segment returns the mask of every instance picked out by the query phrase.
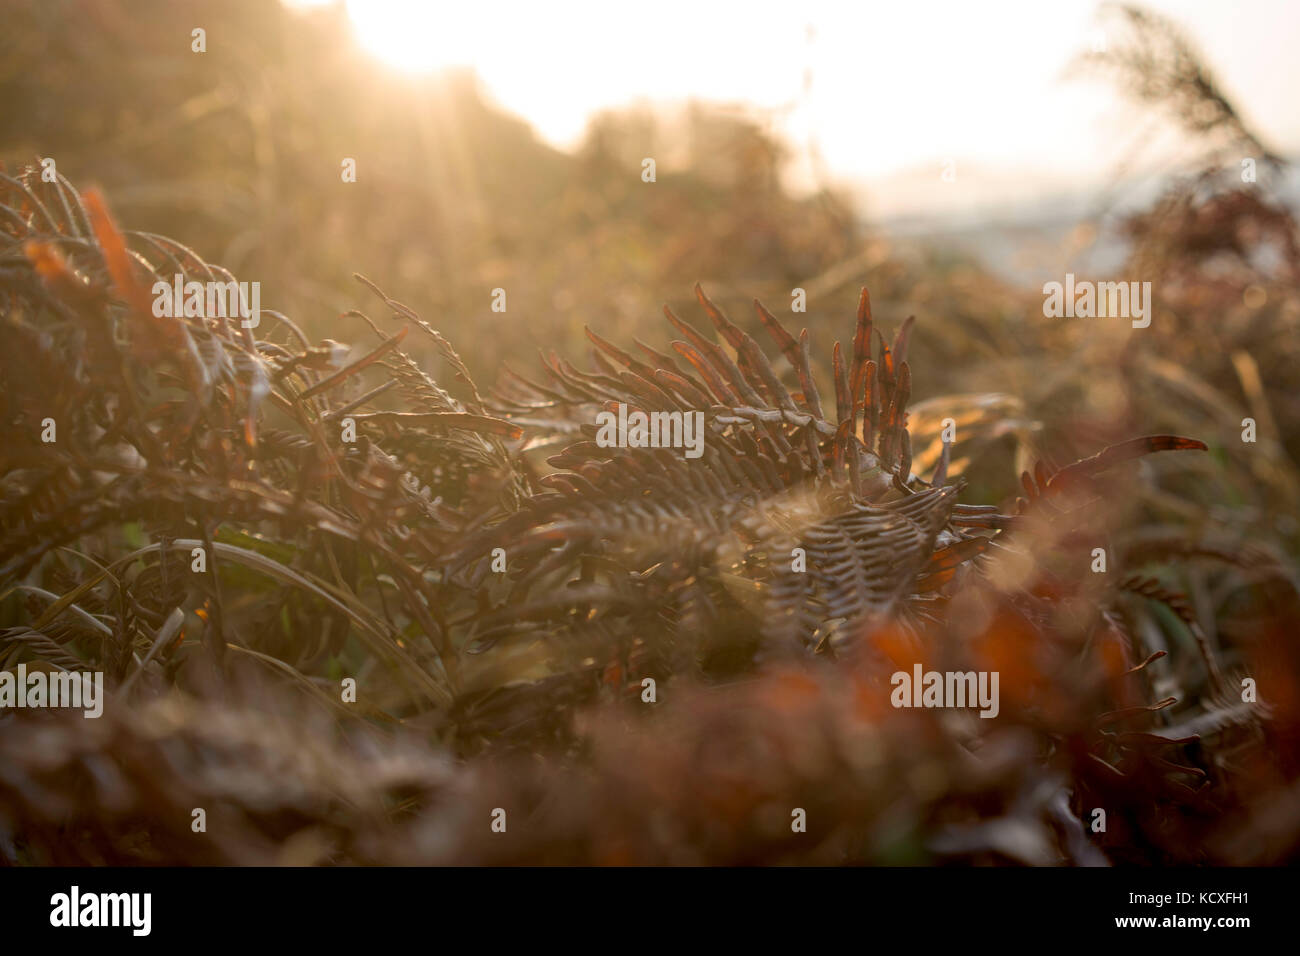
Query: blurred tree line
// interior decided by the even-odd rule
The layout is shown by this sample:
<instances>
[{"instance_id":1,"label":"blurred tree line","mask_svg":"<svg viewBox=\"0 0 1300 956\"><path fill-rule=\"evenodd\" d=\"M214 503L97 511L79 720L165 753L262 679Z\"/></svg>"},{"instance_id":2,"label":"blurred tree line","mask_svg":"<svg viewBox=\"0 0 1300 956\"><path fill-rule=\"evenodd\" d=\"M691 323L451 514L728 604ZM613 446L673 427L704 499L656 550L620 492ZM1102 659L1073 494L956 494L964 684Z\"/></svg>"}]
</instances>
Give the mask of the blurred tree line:
<instances>
[{"instance_id":1,"label":"blurred tree line","mask_svg":"<svg viewBox=\"0 0 1300 956\"><path fill-rule=\"evenodd\" d=\"M703 280L725 301L730 291L781 295L860 250L863 238L845 199L830 193L795 199L781 185L786 152L757 118L738 111L692 105L669 117L642 109L597 116L574 155L550 148L525 123L493 106L471 72L414 77L390 71L355 47L343 9L290 10L270 0L181 3L162 0L9 0L0 44L0 156L9 171L49 156L77 186L101 185L124 226L172 236L244 279L263 282L263 306L284 311L317 338L362 339L364 327L338 315L352 307L384 315L350 275L365 273L449 335L476 374L492 381L502 358L531 364L534 347L585 348L580 326L591 322L616 339L655 319L664 300L685 304L694 281ZM347 156L356 160L357 183L343 183L340 166ZM491 312L493 288L507 290L507 314ZM657 182L641 181L644 157L656 158ZM206 30L206 53L191 51L191 30Z\"/></svg>"}]
</instances>

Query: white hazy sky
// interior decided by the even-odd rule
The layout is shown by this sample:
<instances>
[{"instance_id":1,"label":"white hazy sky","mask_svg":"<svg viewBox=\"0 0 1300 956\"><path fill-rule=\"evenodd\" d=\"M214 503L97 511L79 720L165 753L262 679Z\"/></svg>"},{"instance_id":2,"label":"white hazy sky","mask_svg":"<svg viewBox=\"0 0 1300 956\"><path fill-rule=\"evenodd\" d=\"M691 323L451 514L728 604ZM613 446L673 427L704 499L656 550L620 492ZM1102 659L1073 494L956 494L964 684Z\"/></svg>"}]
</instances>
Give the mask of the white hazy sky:
<instances>
[{"instance_id":1,"label":"white hazy sky","mask_svg":"<svg viewBox=\"0 0 1300 956\"><path fill-rule=\"evenodd\" d=\"M1100 30L1096 0L937 0L749 2L654 0L650 3L462 0L345 0L360 44L391 66L417 71L471 65L494 101L529 121L543 138L562 148L575 143L592 111L641 101L677 103L693 98L789 109L775 124L804 155L814 142L832 179L844 183L894 183L928 177L950 159L988 194L1027 199L1037 192L1072 190L1104 181L1136 149L1148 160L1177 153L1178 141L1126 105L1113 86L1099 80L1064 78L1065 65L1094 42ZM1300 151L1300 59L1293 50L1300 31L1298 0L1148 0L1146 5L1176 18L1200 49L1234 102L1276 150ZM795 168L796 186L810 181L809 165Z\"/></svg>"}]
</instances>

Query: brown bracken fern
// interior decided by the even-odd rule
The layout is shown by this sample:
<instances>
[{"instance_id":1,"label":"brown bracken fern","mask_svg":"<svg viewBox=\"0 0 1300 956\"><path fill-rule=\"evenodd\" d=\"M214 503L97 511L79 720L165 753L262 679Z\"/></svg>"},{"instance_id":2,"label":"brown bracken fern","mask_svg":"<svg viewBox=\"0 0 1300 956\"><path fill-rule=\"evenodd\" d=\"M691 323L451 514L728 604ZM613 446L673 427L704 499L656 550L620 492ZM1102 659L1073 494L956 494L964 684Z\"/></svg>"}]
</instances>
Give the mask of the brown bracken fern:
<instances>
[{"instance_id":1,"label":"brown bracken fern","mask_svg":"<svg viewBox=\"0 0 1300 956\"><path fill-rule=\"evenodd\" d=\"M928 792L932 855L1097 862L1079 823L1095 798L1140 816L1143 792L1201 807L1207 771L1181 758L1198 737L1163 734L1143 669L1154 658L1124 624L1127 598L1169 605L1197 638L1205 673L1220 692L1224 678L1183 597L1151 578L1089 574L1076 540L1113 467L1152 451L1205 449L1200 441L1167 435L1134 438L1060 469L1037 466L1016 509L963 503L946 445L929 476L911 472L909 319L887 340L862 289L852 340L818 365L805 330L796 336L757 301L755 321L776 347L771 354L696 287L709 332L664 309L676 337L665 351L637 342L632 353L593 332L587 372L551 353L534 374L507 370L495 390L480 390L452 345L428 322L363 278L387 314L343 316L369 344L312 343L291 319L267 308L254 329L228 317L155 317L149 291L156 280L234 281L193 251L160 236L120 231L101 197L27 172L0 178L0 300L9 346L0 356L5 444L0 456L0 582L7 603L0 664L105 672L115 696L102 723L56 722L38 754L9 717L0 722L0 859L74 862L122 860L240 862L276 860L290 834L311 831L306 860L419 862L491 859L473 835L435 836L451 807L505 785L531 795L566 789L613 809L629 786L610 754L625 746L667 776L709 776L681 735L727 733L728 712L771 745L771 789L821 786L846 828L827 834L809 860L889 860L869 822L907 787L887 774L911 749L961 776L963 735L939 723L924 733L886 705L890 670L943 659L997 665L1006 676L1004 718L1028 733L1012 747L1035 771L1022 779L1006 766L978 784L1033 817L1037 842L1016 844L942 809L951 791ZM699 459L669 448L606 448L596 441L596 414L618 408L702 414L706 435ZM627 806L586 821L543 815L569 860L605 862L678 859L672 846L631 840ZM584 732L583 714L639 699L645 678L682 683L682 702L660 737L644 726L620 744L609 727ZM696 847L706 860L778 859L795 850L753 831L751 793L738 788L726 827ZM121 813L90 811L75 796L94 753L113 753L124 776L110 785ZM220 806L240 836L217 848L187 832L188 808L203 798ZM774 715L786 707L827 762L803 771ZM557 753L556 770L502 769L518 748ZM263 737L247 722L259 706L288 724ZM706 809L663 798L689 832ZM338 679L352 675L365 687L358 704L339 702ZM312 740L286 771L279 756L294 748L293 722ZM1043 552L1072 555L1068 578L1049 572ZM60 841L65 824L95 835L75 851ZM836 769L869 736L877 758ZM575 758L607 769L594 777L569 776ZM431 355L450 373L444 386L421 363ZM1151 855L1174 855L1177 835L1165 834ZM227 784L237 772L261 782L244 791ZM146 790L183 794L149 808ZM729 679L757 673L761 682L723 690ZM270 773L289 773L297 789L268 784ZM521 860L550 842L514 844Z\"/></svg>"}]
</instances>

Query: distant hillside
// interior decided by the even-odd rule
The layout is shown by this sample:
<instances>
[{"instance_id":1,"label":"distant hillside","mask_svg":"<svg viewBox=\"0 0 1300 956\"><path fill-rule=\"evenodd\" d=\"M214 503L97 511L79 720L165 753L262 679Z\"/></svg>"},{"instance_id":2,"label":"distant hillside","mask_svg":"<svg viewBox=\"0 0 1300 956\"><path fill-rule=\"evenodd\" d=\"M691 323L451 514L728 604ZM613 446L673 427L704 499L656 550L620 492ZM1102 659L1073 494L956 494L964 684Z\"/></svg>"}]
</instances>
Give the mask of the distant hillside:
<instances>
[{"instance_id":1,"label":"distant hillside","mask_svg":"<svg viewBox=\"0 0 1300 956\"><path fill-rule=\"evenodd\" d=\"M920 212L874 216L869 198L860 200L863 221L876 233L889 238L950 251L969 258L1010 281L1032 285L1069 267L1095 270L1098 274L1109 274L1122 265L1131 247L1116 227L1122 217L1150 206L1173 181L1170 174L1129 177L1104 188L1060 190L1013 202L993 201L977 204L957 204L946 210L930 199ZM863 193L893 196L893 206L900 204L895 188L919 189L923 181L930 195L936 192L932 170L865 186ZM1290 157L1273 192L1294 210L1300 211L1300 156ZM967 192L996 194L996 185Z\"/></svg>"},{"instance_id":2,"label":"distant hillside","mask_svg":"<svg viewBox=\"0 0 1300 956\"><path fill-rule=\"evenodd\" d=\"M194 246L202 255L266 286L263 304L294 316L318 337L354 338L356 328L340 329L338 314L368 301L351 277L355 271L371 276L455 338L482 337L472 361L489 379L506 356L531 361L537 347L587 347L580 327L596 318L614 332L655 317L665 297L688 298L693 282L706 279L725 298L731 288L781 294L856 252L862 232L846 203L831 194L795 200L781 188L782 148L746 119L701 106L670 122L634 112L599 117L576 155L561 153L539 141L528 125L487 102L472 74L415 79L384 72L356 50L339 10L296 12L258 0L232 0L206 11L207 53L190 51L191 11L168 0L21 0L7 4L0 59L10 66L0 78L0 158L11 168L52 156L59 171L80 183L99 183L123 220ZM490 311L496 288L506 289L506 316ZM642 159L659 162L655 183L642 181ZM342 182L341 163L356 161L356 183Z\"/></svg>"}]
</instances>

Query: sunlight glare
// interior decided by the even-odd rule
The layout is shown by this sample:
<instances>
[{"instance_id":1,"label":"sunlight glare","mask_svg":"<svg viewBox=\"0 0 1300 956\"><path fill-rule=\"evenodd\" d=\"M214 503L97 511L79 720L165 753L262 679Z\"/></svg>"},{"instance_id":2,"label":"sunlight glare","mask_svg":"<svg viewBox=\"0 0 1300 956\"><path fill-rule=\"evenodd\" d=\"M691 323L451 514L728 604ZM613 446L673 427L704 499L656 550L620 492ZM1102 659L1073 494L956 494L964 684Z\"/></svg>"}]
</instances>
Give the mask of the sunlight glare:
<instances>
[{"instance_id":1,"label":"sunlight glare","mask_svg":"<svg viewBox=\"0 0 1300 956\"><path fill-rule=\"evenodd\" d=\"M399 69L415 72L428 72L454 67L472 66L491 56L491 45L499 39L499 19L492 17L492 6L485 4L431 3L403 0L347 0L346 7L360 45L372 54Z\"/></svg>"}]
</instances>

